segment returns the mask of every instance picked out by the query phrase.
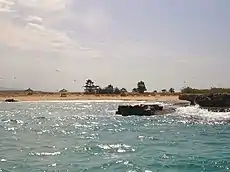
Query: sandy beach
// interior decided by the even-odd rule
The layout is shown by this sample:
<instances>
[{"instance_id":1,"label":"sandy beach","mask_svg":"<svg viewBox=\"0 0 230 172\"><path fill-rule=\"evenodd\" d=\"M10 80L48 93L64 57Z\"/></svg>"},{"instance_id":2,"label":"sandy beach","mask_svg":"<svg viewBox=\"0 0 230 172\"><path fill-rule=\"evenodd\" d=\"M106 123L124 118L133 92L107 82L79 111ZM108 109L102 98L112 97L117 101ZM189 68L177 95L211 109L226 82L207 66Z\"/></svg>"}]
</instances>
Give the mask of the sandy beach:
<instances>
[{"instance_id":1,"label":"sandy beach","mask_svg":"<svg viewBox=\"0 0 230 172\"><path fill-rule=\"evenodd\" d=\"M14 99L20 101L56 101L64 100L62 101L69 100L115 100L134 101L154 101L152 102L159 101L173 102L178 103L176 102L182 102L179 100L177 95L163 95L165 96L159 95L133 95L129 94L124 96L118 95L90 95L78 93L69 93L65 96L61 97L60 93L33 93L32 95L28 95L24 93L20 92L0 92L0 101L3 101L7 99Z\"/></svg>"}]
</instances>

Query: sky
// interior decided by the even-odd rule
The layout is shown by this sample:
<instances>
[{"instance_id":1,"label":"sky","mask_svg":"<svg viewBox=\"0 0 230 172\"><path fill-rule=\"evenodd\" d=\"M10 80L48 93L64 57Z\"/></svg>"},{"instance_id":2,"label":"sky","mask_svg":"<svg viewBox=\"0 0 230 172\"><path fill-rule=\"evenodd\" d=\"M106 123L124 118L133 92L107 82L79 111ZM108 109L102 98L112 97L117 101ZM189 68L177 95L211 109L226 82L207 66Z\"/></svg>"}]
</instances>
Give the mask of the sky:
<instances>
[{"instance_id":1,"label":"sky","mask_svg":"<svg viewBox=\"0 0 230 172\"><path fill-rule=\"evenodd\" d=\"M200 88L221 87L230 87L230 77L227 76L230 63L230 0L224 0L98 0L0 0L0 87L25 89L30 88L37 90L54 91L65 88L71 91L81 91L86 79L93 79L97 85L104 87L109 84L120 87L124 87L130 90L135 87L138 81L143 80L149 91L173 88L178 90L185 86Z\"/></svg>"}]
</instances>

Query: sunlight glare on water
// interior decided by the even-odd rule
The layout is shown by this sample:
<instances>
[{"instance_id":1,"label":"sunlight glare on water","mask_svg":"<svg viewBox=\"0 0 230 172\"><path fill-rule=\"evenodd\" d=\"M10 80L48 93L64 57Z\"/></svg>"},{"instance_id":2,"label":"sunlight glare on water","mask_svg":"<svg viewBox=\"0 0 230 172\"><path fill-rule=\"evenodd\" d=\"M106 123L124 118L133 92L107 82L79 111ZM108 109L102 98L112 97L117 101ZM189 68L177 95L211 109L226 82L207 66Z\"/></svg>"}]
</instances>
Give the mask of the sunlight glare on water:
<instances>
[{"instance_id":1,"label":"sunlight glare on water","mask_svg":"<svg viewBox=\"0 0 230 172\"><path fill-rule=\"evenodd\" d=\"M29 171L33 172L42 171L65 171L72 172L79 171L92 172L103 171L112 172L116 171L137 172L153 172L158 171L162 172L207 171L212 172L229 171L230 165L230 151L229 147L230 137L229 123L230 119L230 113L214 113L203 110L196 106L192 107L178 107L175 113L162 116L140 117L134 116L124 117L114 114L119 104L134 104L138 102L104 101L76 101L62 102L32 102L10 103L0 103L0 171L5 172L11 171L20 172Z\"/></svg>"}]
</instances>

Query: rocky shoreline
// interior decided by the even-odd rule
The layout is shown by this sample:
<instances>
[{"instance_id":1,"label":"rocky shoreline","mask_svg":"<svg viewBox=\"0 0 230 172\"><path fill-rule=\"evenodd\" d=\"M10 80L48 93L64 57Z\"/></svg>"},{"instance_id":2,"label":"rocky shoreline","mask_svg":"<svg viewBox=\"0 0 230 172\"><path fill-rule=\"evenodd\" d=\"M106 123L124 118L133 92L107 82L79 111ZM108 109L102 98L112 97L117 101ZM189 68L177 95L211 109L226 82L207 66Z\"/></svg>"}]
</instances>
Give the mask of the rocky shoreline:
<instances>
[{"instance_id":1,"label":"rocky shoreline","mask_svg":"<svg viewBox=\"0 0 230 172\"><path fill-rule=\"evenodd\" d=\"M217 112L230 112L230 94L224 93L220 94L183 94L179 95L179 99L181 100L185 100L190 102L190 105L198 105L202 108L207 109L210 111Z\"/></svg>"},{"instance_id":2,"label":"rocky shoreline","mask_svg":"<svg viewBox=\"0 0 230 172\"><path fill-rule=\"evenodd\" d=\"M220 93L222 94L180 94L179 96L175 97L176 96L158 98L154 97L148 97L150 102L152 102L152 104L148 105L144 105L142 104L133 106L129 105L125 106L119 106L117 112L117 114L124 115L122 116L135 115L143 116L158 115L162 115L171 113L175 111L177 107L181 107L195 105L199 105L200 107L201 108L206 109L213 112L230 112L230 94L224 93ZM172 106L167 107L163 107L153 103L159 101L160 102L164 102L172 104ZM20 100L12 98L7 98L3 101L6 102L17 102ZM89 97L85 97L84 99L77 97L78 98L75 97L71 100L84 100L87 98L86 100L91 100ZM129 99L120 99L119 97L115 97L119 100L135 100L133 97ZM94 97L91 97L96 99L93 100L103 100L104 97L100 97L97 99ZM107 97L105 98L109 100L109 98L116 99L113 97ZM136 100L137 101L140 99Z\"/></svg>"},{"instance_id":3,"label":"rocky shoreline","mask_svg":"<svg viewBox=\"0 0 230 172\"><path fill-rule=\"evenodd\" d=\"M143 104L132 106L128 105L124 106L119 106L117 111L116 114L119 114L123 116L136 115L141 116L162 115L171 113L175 111L176 107L191 106L198 105L203 109L207 109L208 111L215 112L230 112L230 94L224 93L220 94L183 94L179 95L179 100L183 101L181 102L177 102L173 103L173 106L168 107L164 107L156 104L146 105L141 105Z\"/></svg>"}]
</instances>

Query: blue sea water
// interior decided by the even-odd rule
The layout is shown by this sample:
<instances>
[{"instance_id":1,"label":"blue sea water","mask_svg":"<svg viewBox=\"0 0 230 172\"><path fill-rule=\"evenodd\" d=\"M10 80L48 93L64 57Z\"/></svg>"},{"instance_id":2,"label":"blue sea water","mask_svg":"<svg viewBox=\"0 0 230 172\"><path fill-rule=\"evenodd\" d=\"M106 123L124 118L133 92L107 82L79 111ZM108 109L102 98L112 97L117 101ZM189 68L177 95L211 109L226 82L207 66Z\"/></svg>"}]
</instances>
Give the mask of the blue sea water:
<instances>
[{"instance_id":1,"label":"blue sea water","mask_svg":"<svg viewBox=\"0 0 230 172\"><path fill-rule=\"evenodd\" d=\"M31 102L9 103L0 103L0 172L54 172L99 172L103 171L110 172L204 172L225 172L230 171L230 124L230 113L212 113L202 110L198 107L178 107L175 113L163 116L141 117L135 116L125 117L114 115L119 104L126 104L129 102L91 102L84 101L80 102Z\"/></svg>"}]
</instances>

